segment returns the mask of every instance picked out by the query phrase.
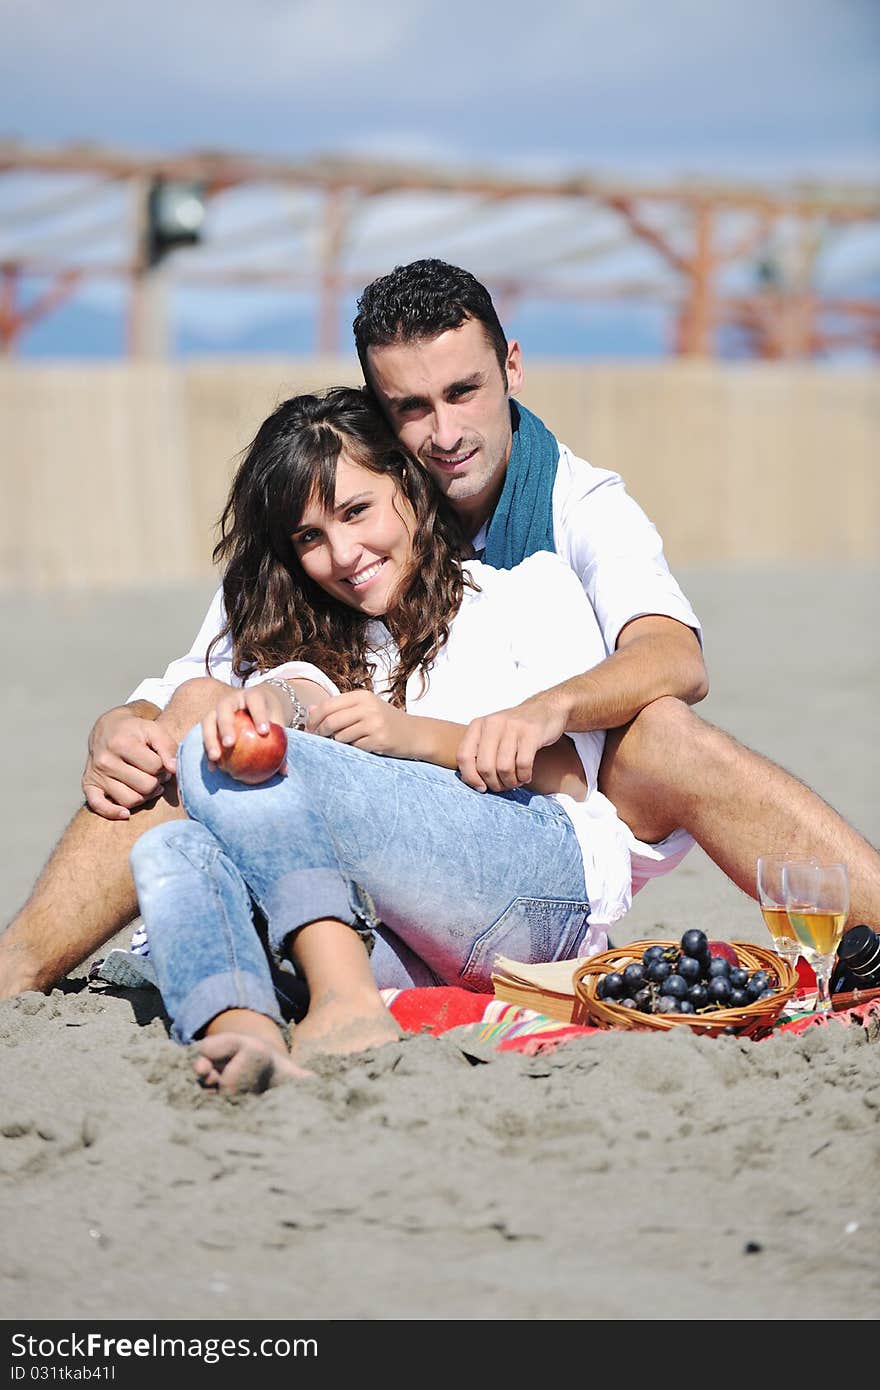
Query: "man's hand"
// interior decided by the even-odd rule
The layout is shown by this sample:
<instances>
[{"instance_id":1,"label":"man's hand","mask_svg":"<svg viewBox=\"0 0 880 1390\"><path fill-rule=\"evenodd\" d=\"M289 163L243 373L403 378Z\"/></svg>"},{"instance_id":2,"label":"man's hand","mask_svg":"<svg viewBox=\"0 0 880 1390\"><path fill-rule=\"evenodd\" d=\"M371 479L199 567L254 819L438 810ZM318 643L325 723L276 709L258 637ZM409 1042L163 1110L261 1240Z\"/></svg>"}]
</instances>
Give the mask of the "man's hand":
<instances>
[{"instance_id":1,"label":"man's hand","mask_svg":"<svg viewBox=\"0 0 880 1390\"><path fill-rule=\"evenodd\" d=\"M307 731L381 755L404 758L412 757L415 746L413 731L414 718L372 693L364 690L355 690L322 701L310 708Z\"/></svg>"},{"instance_id":2,"label":"man's hand","mask_svg":"<svg viewBox=\"0 0 880 1390\"><path fill-rule=\"evenodd\" d=\"M89 752L82 780L82 789L87 804L91 810L108 819L128 820L131 812L159 795L176 770L177 741L160 721L139 716L134 710L139 707L121 706L110 710L96 721L89 737Z\"/></svg>"},{"instance_id":3,"label":"man's hand","mask_svg":"<svg viewBox=\"0 0 880 1390\"><path fill-rule=\"evenodd\" d=\"M469 725L458 749L458 769L464 782L476 790L498 792L529 784L533 779L535 757L540 749L556 743L565 731L565 716L556 703L549 700L546 692L532 697L517 706L475 720Z\"/></svg>"}]
</instances>

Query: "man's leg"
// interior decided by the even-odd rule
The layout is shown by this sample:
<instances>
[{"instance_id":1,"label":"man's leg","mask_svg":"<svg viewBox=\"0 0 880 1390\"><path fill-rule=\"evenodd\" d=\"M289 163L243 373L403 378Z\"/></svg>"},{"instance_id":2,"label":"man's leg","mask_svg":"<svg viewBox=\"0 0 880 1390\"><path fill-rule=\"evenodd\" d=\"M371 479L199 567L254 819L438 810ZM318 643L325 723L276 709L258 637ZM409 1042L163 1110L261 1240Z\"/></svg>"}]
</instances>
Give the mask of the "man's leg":
<instances>
[{"instance_id":1,"label":"man's leg","mask_svg":"<svg viewBox=\"0 0 880 1390\"><path fill-rule=\"evenodd\" d=\"M0 937L0 999L28 989L47 990L137 916L137 900L129 867L129 853L136 839L152 826L184 815L172 780L163 795L134 813L128 821L110 821L83 807L75 814L44 868L28 900ZM179 741L213 705L222 683L207 679L188 682L178 690L161 717Z\"/></svg>"},{"instance_id":2,"label":"man's leg","mask_svg":"<svg viewBox=\"0 0 880 1390\"><path fill-rule=\"evenodd\" d=\"M598 783L638 839L656 844L678 827L684 827L734 883L755 898L756 859L762 854L814 856L828 862L844 862L848 865L851 888L850 923L861 922L880 927L880 854L832 808L796 777L700 718L689 707L669 697L649 704L630 724L609 734Z\"/></svg>"}]
</instances>

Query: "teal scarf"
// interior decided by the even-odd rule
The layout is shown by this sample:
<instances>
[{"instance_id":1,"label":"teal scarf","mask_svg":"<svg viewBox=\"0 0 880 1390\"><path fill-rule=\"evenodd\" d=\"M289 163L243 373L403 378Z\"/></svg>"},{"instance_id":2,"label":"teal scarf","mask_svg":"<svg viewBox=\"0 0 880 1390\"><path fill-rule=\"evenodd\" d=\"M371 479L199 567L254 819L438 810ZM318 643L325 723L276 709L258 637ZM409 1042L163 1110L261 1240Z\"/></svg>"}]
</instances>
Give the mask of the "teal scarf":
<instances>
[{"instance_id":1,"label":"teal scarf","mask_svg":"<svg viewBox=\"0 0 880 1390\"><path fill-rule=\"evenodd\" d=\"M559 458L558 442L538 417L522 406L511 400L511 412L513 427L513 445L502 492L489 524L483 562L498 569L511 569L531 554L543 550L555 551L552 512L552 495Z\"/></svg>"}]
</instances>

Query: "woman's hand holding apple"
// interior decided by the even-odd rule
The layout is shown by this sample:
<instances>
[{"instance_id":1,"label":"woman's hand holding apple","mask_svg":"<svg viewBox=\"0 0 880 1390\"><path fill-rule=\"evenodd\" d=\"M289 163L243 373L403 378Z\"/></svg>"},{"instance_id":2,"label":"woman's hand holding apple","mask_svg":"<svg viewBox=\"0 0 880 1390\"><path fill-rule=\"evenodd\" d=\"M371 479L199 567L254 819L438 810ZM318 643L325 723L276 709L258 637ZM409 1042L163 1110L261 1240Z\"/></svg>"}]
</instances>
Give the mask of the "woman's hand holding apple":
<instances>
[{"instance_id":1,"label":"woman's hand holding apple","mask_svg":"<svg viewBox=\"0 0 880 1390\"><path fill-rule=\"evenodd\" d=\"M208 760L238 780L251 784L258 784L282 771L287 749L287 740L284 726L291 710L285 696L277 687L258 684L251 687L231 689L220 698L216 707L202 722L203 742Z\"/></svg>"}]
</instances>

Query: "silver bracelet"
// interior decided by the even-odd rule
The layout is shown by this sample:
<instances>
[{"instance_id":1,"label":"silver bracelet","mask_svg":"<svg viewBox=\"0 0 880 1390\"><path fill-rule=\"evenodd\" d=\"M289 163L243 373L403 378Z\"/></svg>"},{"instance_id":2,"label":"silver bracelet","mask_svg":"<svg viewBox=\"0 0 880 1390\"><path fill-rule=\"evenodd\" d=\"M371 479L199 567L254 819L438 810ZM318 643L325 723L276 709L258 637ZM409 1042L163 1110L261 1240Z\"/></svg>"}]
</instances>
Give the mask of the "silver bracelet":
<instances>
[{"instance_id":1,"label":"silver bracelet","mask_svg":"<svg viewBox=\"0 0 880 1390\"><path fill-rule=\"evenodd\" d=\"M270 677L261 683L268 685L274 685L284 690L290 699L292 707L292 717L287 726L301 731L306 728L308 713L307 708L298 697L291 682L279 677Z\"/></svg>"}]
</instances>

